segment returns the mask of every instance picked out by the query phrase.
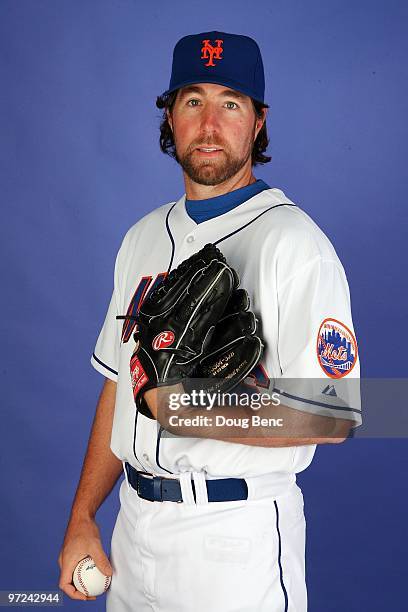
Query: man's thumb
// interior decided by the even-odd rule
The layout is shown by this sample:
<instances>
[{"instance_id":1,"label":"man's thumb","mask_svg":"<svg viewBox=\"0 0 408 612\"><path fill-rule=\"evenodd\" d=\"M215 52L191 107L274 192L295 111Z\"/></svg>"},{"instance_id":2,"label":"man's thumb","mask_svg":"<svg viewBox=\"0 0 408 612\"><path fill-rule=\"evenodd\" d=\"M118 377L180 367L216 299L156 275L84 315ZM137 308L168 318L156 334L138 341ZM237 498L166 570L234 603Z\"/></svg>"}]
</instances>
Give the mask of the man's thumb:
<instances>
[{"instance_id":1,"label":"man's thumb","mask_svg":"<svg viewBox=\"0 0 408 612\"><path fill-rule=\"evenodd\" d=\"M95 551L92 555L92 557L95 563L98 568L103 574L108 576L112 576L113 572L113 571L108 558L103 551L99 552Z\"/></svg>"}]
</instances>

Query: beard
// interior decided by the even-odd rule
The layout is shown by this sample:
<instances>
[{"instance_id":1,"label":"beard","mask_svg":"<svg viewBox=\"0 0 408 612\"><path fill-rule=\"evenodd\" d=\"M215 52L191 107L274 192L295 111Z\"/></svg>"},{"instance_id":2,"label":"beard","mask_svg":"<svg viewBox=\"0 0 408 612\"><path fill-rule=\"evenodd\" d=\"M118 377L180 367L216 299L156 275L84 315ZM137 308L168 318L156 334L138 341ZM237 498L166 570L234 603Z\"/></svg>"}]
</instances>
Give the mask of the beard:
<instances>
[{"instance_id":1,"label":"beard","mask_svg":"<svg viewBox=\"0 0 408 612\"><path fill-rule=\"evenodd\" d=\"M249 141L247 151L240 157L235 156L224 148L216 157L199 159L199 155L194 150L188 149L184 155L180 156L177 154L176 160L180 164L184 171L191 180L198 184L209 186L214 186L222 183L226 181L237 174L242 167L246 164L252 153L251 142ZM205 142L211 146L211 141L207 140Z\"/></svg>"}]
</instances>

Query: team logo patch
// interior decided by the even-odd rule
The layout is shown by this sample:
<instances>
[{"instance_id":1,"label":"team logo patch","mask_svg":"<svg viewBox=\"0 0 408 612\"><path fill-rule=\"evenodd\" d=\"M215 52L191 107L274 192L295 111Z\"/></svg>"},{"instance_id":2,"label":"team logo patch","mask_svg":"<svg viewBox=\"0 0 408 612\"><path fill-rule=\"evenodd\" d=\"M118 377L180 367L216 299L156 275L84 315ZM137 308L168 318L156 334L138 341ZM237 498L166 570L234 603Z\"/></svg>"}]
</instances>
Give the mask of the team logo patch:
<instances>
[{"instance_id":1,"label":"team logo patch","mask_svg":"<svg viewBox=\"0 0 408 612\"><path fill-rule=\"evenodd\" d=\"M317 337L317 355L319 363L326 375L332 378L341 378L347 375L352 369L356 363L358 350L356 340L349 328L339 321L331 318L327 318L321 323Z\"/></svg>"},{"instance_id":2,"label":"team logo patch","mask_svg":"<svg viewBox=\"0 0 408 612\"><path fill-rule=\"evenodd\" d=\"M220 60L222 59L221 55L223 51L222 45L223 41L222 39L216 39L215 41L216 45L212 46L209 39L205 39L202 41L203 45L201 51L202 54L200 59L208 59L208 61L205 65L206 67L211 66L215 66L213 60Z\"/></svg>"},{"instance_id":3,"label":"team logo patch","mask_svg":"<svg viewBox=\"0 0 408 612\"><path fill-rule=\"evenodd\" d=\"M171 331L163 331L154 338L152 342L152 346L154 350L159 350L171 346L175 339L175 334Z\"/></svg>"}]
</instances>

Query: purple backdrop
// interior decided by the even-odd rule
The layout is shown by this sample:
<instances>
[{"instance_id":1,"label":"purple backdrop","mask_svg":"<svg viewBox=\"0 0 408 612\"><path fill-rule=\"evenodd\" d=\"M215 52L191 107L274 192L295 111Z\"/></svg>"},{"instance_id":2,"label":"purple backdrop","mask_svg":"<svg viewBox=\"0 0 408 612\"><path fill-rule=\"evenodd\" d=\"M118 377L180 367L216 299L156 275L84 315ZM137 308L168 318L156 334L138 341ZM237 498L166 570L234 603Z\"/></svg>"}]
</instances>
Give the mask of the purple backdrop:
<instances>
[{"instance_id":1,"label":"purple backdrop","mask_svg":"<svg viewBox=\"0 0 408 612\"><path fill-rule=\"evenodd\" d=\"M215 29L250 35L257 39L264 57L272 163L255 170L255 176L284 191L313 217L332 241L347 271L364 377L405 377L407 363L400 357L406 344L406 263L407 125L407 35L408 5L405 1L290 0L230 1L208 4L194 0L152 4L123 0L2 0L0 7L0 118L1 260L3 267L2 331L1 480L0 530L2 547L0 589L57 589L59 573L57 559L103 378L90 367L89 358L105 314L112 287L114 258L125 231L146 212L184 193L180 167L160 152L158 144L159 113L154 98L168 86L173 45L184 34ZM407 497L400 473L395 474L395 465L407 466L406 440L354 440L335 446L319 446L313 464L297 478L305 496L307 524L307 565L310 611L401 610L405 603L405 550ZM117 487L97 515L107 551L118 506ZM66 610L78 605L65 597ZM100 611L101 600L86 605Z\"/></svg>"}]
</instances>

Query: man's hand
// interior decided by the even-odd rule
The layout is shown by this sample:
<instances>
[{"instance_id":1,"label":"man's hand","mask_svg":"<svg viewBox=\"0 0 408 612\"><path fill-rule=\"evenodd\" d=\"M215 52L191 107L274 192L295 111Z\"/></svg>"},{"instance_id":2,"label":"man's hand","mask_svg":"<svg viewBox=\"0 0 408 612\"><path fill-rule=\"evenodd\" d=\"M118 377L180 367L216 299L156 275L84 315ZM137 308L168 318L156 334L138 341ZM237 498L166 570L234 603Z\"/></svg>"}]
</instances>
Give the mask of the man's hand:
<instances>
[{"instance_id":1,"label":"man's hand","mask_svg":"<svg viewBox=\"0 0 408 612\"><path fill-rule=\"evenodd\" d=\"M94 519L87 519L71 521L68 526L58 560L58 563L61 570L59 584L59 588L72 599L85 600L95 600L95 596L88 597L76 589L72 580L74 570L78 562L89 555L93 558L99 570L106 575L112 576L113 572L109 561L102 547L99 531L99 529Z\"/></svg>"}]
</instances>

